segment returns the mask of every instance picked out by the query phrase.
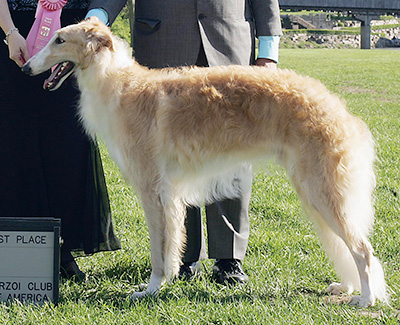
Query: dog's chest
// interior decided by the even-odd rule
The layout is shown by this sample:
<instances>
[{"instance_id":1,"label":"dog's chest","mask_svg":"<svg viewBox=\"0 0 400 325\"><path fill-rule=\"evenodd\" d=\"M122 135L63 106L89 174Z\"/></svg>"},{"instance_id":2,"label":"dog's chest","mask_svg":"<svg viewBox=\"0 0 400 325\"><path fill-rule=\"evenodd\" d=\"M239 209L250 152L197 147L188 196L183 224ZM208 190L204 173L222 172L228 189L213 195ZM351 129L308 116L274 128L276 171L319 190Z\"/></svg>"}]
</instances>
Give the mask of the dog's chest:
<instances>
[{"instance_id":1,"label":"dog's chest","mask_svg":"<svg viewBox=\"0 0 400 325\"><path fill-rule=\"evenodd\" d=\"M98 137L105 142L106 145L112 159L116 162L123 174L126 169L126 165L124 157L122 153L121 146L118 142L119 137L120 127L118 127L117 118L113 112L117 104L103 101L101 97L88 94L82 94L80 105L80 112L81 118L87 133L93 138Z\"/></svg>"}]
</instances>

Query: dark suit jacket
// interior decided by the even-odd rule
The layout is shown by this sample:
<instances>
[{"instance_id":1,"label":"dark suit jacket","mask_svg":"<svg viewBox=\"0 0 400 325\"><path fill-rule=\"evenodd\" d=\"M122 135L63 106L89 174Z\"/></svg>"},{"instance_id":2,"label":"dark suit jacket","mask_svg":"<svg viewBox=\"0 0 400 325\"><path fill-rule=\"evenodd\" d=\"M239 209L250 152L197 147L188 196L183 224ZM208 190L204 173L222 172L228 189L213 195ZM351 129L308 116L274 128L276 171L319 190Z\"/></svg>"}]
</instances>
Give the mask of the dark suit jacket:
<instances>
[{"instance_id":1,"label":"dark suit jacket","mask_svg":"<svg viewBox=\"0 0 400 325\"><path fill-rule=\"evenodd\" d=\"M234 64L246 65L251 64L254 58L254 35L260 36L281 35L281 27L278 0L135 0L135 20L133 34L133 45L137 62L152 67L157 67L192 65L196 62L201 44L203 45L210 66ZM126 2L122 0L106 1L102 0L93 0L90 8L103 7L109 14L110 20L116 16L115 10Z\"/></svg>"}]
</instances>

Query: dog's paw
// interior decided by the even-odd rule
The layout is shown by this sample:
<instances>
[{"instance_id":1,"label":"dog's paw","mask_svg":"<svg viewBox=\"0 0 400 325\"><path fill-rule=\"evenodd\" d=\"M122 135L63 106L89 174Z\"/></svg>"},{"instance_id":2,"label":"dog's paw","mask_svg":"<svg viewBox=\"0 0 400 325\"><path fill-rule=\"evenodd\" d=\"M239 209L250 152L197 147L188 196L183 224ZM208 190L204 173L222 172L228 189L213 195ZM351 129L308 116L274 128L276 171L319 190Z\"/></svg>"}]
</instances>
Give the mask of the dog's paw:
<instances>
[{"instance_id":1,"label":"dog's paw","mask_svg":"<svg viewBox=\"0 0 400 325\"><path fill-rule=\"evenodd\" d=\"M147 296L151 294L146 291L138 291L136 292L135 292L131 295L130 299L133 300L138 300L142 299Z\"/></svg>"},{"instance_id":2,"label":"dog's paw","mask_svg":"<svg viewBox=\"0 0 400 325\"><path fill-rule=\"evenodd\" d=\"M360 307L369 307L374 305L375 303L375 299L371 296L367 297L359 296L352 296L349 302L349 305Z\"/></svg>"},{"instance_id":3,"label":"dog's paw","mask_svg":"<svg viewBox=\"0 0 400 325\"><path fill-rule=\"evenodd\" d=\"M132 300L138 300L142 299L147 296L155 296L158 294L159 290L157 287L155 288L150 287L150 285L144 284L140 284L139 286L139 290L141 291L137 291L132 294L130 298Z\"/></svg>"},{"instance_id":4,"label":"dog's paw","mask_svg":"<svg viewBox=\"0 0 400 325\"><path fill-rule=\"evenodd\" d=\"M326 290L326 292L332 295L339 295L345 293L349 293L350 295L353 291L351 287L350 286L339 283L334 282L330 284Z\"/></svg>"},{"instance_id":5,"label":"dog's paw","mask_svg":"<svg viewBox=\"0 0 400 325\"><path fill-rule=\"evenodd\" d=\"M339 295L345 292L346 292L342 286L341 287L341 283L338 283L334 282L330 284L326 290L327 293L334 295Z\"/></svg>"}]
</instances>

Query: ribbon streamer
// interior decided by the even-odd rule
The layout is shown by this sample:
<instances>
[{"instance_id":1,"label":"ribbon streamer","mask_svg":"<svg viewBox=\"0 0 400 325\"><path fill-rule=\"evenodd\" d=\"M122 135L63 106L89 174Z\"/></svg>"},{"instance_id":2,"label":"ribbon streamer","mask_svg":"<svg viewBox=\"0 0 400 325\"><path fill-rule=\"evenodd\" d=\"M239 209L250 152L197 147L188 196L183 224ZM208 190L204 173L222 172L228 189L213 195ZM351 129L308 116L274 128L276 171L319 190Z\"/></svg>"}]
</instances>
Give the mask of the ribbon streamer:
<instances>
[{"instance_id":1,"label":"ribbon streamer","mask_svg":"<svg viewBox=\"0 0 400 325\"><path fill-rule=\"evenodd\" d=\"M35 16L35 20L33 25L26 39L27 43L28 51L31 57L41 50L48 42L54 34L54 32L61 28L60 19L62 9L67 2L67 0L39 0Z\"/></svg>"}]
</instances>

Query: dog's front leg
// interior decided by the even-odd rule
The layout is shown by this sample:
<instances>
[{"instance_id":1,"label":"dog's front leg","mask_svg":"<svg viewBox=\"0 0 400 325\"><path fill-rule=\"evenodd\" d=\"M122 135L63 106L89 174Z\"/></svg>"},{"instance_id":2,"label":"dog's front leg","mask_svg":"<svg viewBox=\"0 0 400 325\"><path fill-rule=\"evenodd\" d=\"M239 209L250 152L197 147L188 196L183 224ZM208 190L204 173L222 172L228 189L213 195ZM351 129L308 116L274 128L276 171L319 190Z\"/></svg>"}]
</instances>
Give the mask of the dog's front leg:
<instances>
[{"instance_id":1,"label":"dog's front leg","mask_svg":"<svg viewBox=\"0 0 400 325\"><path fill-rule=\"evenodd\" d=\"M147 295L156 295L165 281L164 268L164 255L163 257L164 245L165 221L163 208L159 199L151 199L157 197L153 195L146 195L142 201L143 206L145 213L150 237L151 255L151 261L152 271L149 283L145 291L139 291L132 294L131 299L140 299Z\"/></svg>"},{"instance_id":2,"label":"dog's front leg","mask_svg":"<svg viewBox=\"0 0 400 325\"><path fill-rule=\"evenodd\" d=\"M163 204L165 221L165 231L164 236L165 240L164 245L164 273L167 280L171 279L178 274L184 247L186 239L184 222L186 215L186 206L183 202L181 197L163 192L162 199Z\"/></svg>"}]
</instances>

